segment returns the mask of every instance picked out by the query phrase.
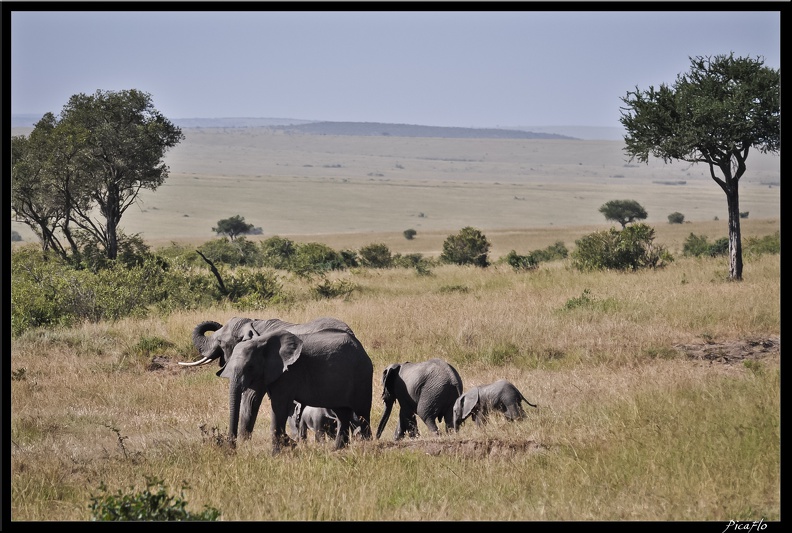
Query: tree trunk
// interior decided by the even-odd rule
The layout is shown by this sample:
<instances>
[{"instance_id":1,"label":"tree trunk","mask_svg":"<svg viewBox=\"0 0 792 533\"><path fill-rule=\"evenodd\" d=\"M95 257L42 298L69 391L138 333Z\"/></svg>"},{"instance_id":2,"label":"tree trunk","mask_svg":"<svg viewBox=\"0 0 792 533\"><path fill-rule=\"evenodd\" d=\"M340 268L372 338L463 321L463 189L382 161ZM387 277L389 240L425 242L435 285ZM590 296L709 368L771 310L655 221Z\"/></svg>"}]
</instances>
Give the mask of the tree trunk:
<instances>
[{"instance_id":1,"label":"tree trunk","mask_svg":"<svg viewBox=\"0 0 792 533\"><path fill-rule=\"evenodd\" d=\"M736 180L733 185L727 193L728 215L729 249L729 278L734 281L741 281L743 268L741 238L739 203L739 195Z\"/></svg>"}]
</instances>

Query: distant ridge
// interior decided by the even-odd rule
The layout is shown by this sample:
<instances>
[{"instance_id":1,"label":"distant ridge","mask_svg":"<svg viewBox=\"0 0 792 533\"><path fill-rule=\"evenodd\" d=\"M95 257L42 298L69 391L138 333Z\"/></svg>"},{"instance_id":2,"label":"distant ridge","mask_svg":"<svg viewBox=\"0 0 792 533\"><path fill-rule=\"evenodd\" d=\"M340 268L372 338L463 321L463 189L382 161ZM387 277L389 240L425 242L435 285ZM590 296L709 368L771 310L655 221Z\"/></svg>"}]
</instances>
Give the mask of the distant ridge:
<instances>
[{"instance_id":1,"label":"distant ridge","mask_svg":"<svg viewBox=\"0 0 792 533\"><path fill-rule=\"evenodd\" d=\"M548 131L549 127L543 131L529 131L525 128L474 128L448 127L368 122L336 122L281 118L258 118L230 117L228 118L190 118L170 119L174 124L182 128L269 128L290 133L313 135L385 136L404 137L472 138L489 139L543 139L578 140L585 138L561 133L564 129L559 127L557 131ZM12 127L33 127L42 116L33 114L12 115L11 119Z\"/></svg>"},{"instance_id":2,"label":"distant ridge","mask_svg":"<svg viewBox=\"0 0 792 533\"><path fill-rule=\"evenodd\" d=\"M272 129L304 134L325 135L421 137L462 138L515 139L559 139L572 140L572 137L549 133L537 133L518 130L512 130L489 128L442 127L400 124L357 122L311 122L306 124L273 126Z\"/></svg>"}]
</instances>

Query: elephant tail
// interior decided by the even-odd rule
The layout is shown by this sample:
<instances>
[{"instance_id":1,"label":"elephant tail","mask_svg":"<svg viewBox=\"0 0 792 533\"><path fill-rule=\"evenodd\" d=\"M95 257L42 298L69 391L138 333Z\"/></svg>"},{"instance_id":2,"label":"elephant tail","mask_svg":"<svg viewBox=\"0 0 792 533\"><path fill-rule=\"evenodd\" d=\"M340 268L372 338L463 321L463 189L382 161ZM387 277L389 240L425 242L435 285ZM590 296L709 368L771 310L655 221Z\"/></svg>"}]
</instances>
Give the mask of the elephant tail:
<instances>
[{"instance_id":1,"label":"elephant tail","mask_svg":"<svg viewBox=\"0 0 792 533\"><path fill-rule=\"evenodd\" d=\"M537 405L532 403L529 401L520 393L521 400L528 404L528 405L532 407L537 408Z\"/></svg>"},{"instance_id":2,"label":"elephant tail","mask_svg":"<svg viewBox=\"0 0 792 533\"><path fill-rule=\"evenodd\" d=\"M384 412L376 433L376 439L379 439L388 421L389 417L391 413L394 402L385 402L385 412Z\"/></svg>"}]
</instances>

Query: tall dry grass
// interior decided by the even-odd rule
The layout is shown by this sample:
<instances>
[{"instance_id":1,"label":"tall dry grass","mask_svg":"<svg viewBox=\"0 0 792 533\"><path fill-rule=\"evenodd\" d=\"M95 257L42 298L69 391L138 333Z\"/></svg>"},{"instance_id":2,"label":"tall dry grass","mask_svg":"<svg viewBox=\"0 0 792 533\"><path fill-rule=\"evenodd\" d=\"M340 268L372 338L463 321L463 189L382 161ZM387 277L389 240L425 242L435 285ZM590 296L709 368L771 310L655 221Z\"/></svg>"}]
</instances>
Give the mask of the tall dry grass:
<instances>
[{"instance_id":1,"label":"tall dry grass","mask_svg":"<svg viewBox=\"0 0 792 533\"><path fill-rule=\"evenodd\" d=\"M186 481L185 498L196 512L206 504L220 509L222 520L432 521L437 520L661 520L780 520L780 355L727 363L689 358L680 345L780 336L780 257L746 258L743 282L728 282L725 258L679 259L663 271L578 273L562 262L544 264L535 272L516 273L509 268L436 267L428 277L411 270L355 270L332 274L358 286L349 299L312 299L308 282L286 276L284 286L296 296L291 304L255 314L298 322L330 314L351 324L375 363L372 420L377 425L382 414L380 372L391 362L442 357L458 368L466 388L501 378L511 379L538 409L529 409L529 419L512 424L498 418L482 428L467 423L458 434L428 436L393 443L394 416L380 441L356 441L339 452L310 441L274 457L270 454L268 400L264 402L253 437L232 452L217 442L227 430L227 382L214 376L215 369L178 367L174 363L196 358L189 333L200 320L224 320L244 313L225 307L112 323L85 324L72 329L31 331L11 341L11 521L88 520L90 498L104 482L110 491L142 490L146 476L159 476L174 492Z\"/></svg>"}]
</instances>

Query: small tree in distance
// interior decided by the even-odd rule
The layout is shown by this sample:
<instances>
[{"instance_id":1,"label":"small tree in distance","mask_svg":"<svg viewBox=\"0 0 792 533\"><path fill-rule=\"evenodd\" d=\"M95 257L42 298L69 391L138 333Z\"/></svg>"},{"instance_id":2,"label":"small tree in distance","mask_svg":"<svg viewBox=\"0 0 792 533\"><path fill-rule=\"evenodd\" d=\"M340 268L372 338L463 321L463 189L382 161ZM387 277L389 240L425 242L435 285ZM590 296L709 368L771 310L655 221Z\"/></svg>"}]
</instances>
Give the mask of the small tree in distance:
<instances>
[{"instance_id":1,"label":"small tree in distance","mask_svg":"<svg viewBox=\"0 0 792 533\"><path fill-rule=\"evenodd\" d=\"M245 219L239 215L234 216L227 219L218 220L217 227L212 228L212 230L219 235L227 235L232 242L238 235L246 234L252 231L254 228L253 224L249 224L245 223Z\"/></svg>"},{"instance_id":2,"label":"small tree in distance","mask_svg":"<svg viewBox=\"0 0 792 533\"><path fill-rule=\"evenodd\" d=\"M684 217L683 213L675 212L668 215L668 220L670 224L682 224L684 221Z\"/></svg>"},{"instance_id":3,"label":"small tree in distance","mask_svg":"<svg viewBox=\"0 0 792 533\"><path fill-rule=\"evenodd\" d=\"M408 229L403 232L404 237L408 240L412 240L415 236L417 233L417 231L413 229Z\"/></svg>"},{"instance_id":4,"label":"small tree in distance","mask_svg":"<svg viewBox=\"0 0 792 533\"><path fill-rule=\"evenodd\" d=\"M635 200L612 200L607 202L598 209L603 214L607 220L615 221L621 224L623 230L628 223L646 219L648 215L645 209Z\"/></svg>"},{"instance_id":5,"label":"small tree in distance","mask_svg":"<svg viewBox=\"0 0 792 533\"><path fill-rule=\"evenodd\" d=\"M459 265L472 264L479 267L485 267L489 266L488 253L491 245L484 235L478 230L469 226L462 229L458 234L449 236L443 244L443 250L440 257L442 261Z\"/></svg>"}]
</instances>

